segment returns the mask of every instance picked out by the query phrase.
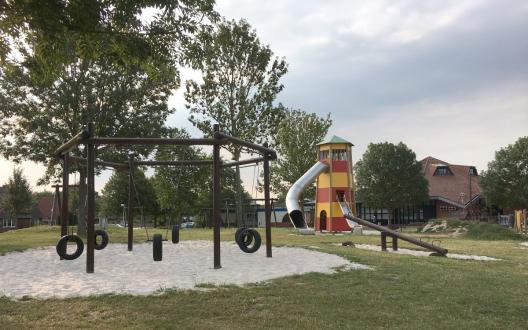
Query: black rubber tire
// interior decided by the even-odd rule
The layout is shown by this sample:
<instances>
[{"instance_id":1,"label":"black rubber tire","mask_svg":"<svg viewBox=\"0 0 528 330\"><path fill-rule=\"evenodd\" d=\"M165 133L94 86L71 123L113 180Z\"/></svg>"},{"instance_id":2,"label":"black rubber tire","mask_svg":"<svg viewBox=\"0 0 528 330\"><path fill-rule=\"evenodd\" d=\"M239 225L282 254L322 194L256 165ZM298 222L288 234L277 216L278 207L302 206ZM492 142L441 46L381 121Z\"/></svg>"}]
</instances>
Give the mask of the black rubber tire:
<instances>
[{"instance_id":1,"label":"black rubber tire","mask_svg":"<svg viewBox=\"0 0 528 330\"><path fill-rule=\"evenodd\" d=\"M242 238L242 235L247 235L251 236L251 240L253 244L254 245L250 246L251 243L247 245L243 242L247 240L243 240L239 239L238 245L242 251L248 253L252 253L257 252L261 245L261 237L259 233L254 229L250 229L248 228L240 234L240 238Z\"/></svg>"},{"instance_id":2,"label":"black rubber tire","mask_svg":"<svg viewBox=\"0 0 528 330\"><path fill-rule=\"evenodd\" d=\"M73 260L79 257L83 252L84 248L84 244L82 240L79 236L75 235L66 235L61 237L58 242L56 246L56 250L58 254L62 259L67 260ZM72 254L67 254L67 243L71 241L76 243L77 247L76 251Z\"/></svg>"},{"instance_id":3,"label":"black rubber tire","mask_svg":"<svg viewBox=\"0 0 528 330\"><path fill-rule=\"evenodd\" d=\"M237 242L237 245L239 241L239 237L240 233L246 229L248 228L244 227L240 227L242 228L238 228L235 233L235 242Z\"/></svg>"},{"instance_id":4,"label":"black rubber tire","mask_svg":"<svg viewBox=\"0 0 528 330\"><path fill-rule=\"evenodd\" d=\"M253 241L253 235L249 230L245 230L240 233L238 238L240 242L246 246L250 246Z\"/></svg>"},{"instance_id":5,"label":"black rubber tire","mask_svg":"<svg viewBox=\"0 0 528 330\"><path fill-rule=\"evenodd\" d=\"M172 243L176 244L179 243L179 236L180 226L178 225L173 225L172 228Z\"/></svg>"},{"instance_id":6,"label":"black rubber tire","mask_svg":"<svg viewBox=\"0 0 528 330\"><path fill-rule=\"evenodd\" d=\"M162 259L162 245L163 239L161 234L156 234L154 235L153 236L153 260L156 261L161 261Z\"/></svg>"},{"instance_id":7,"label":"black rubber tire","mask_svg":"<svg viewBox=\"0 0 528 330\"><path fill-rule=\"evenodd\" d=\"M94 235L94 249L97 250L102 250L106 247L109 242L109 237L105 230L95 230ZM102 240L100 244L98 243L97 242L97 237L100 236L101 236Z\"/></svg>"}]
</instances>

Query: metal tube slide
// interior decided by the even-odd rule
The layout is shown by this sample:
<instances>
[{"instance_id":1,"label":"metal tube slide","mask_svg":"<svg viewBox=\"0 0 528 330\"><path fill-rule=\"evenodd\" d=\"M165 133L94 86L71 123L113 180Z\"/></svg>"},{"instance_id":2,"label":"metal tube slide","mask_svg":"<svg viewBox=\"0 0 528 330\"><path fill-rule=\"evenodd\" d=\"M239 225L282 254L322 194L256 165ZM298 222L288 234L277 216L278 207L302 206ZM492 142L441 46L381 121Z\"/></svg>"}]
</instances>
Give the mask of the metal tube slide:
<instances>
[{"instance_id":1,"label":"metal tube slide","mask_svg":"<svg viewBox=\"0 0 528 330\"><path fill-rule=\"evenodd\" d=\"M317 162L302 176L295 182L289 190L286 197L286 207L291 221L294 227L300 230L303 229L307 229L308 227L302 211L303 209L299 201L303 191L322 173L328 171L328 165L322 162Z\"/></svg>"}]
</instances>

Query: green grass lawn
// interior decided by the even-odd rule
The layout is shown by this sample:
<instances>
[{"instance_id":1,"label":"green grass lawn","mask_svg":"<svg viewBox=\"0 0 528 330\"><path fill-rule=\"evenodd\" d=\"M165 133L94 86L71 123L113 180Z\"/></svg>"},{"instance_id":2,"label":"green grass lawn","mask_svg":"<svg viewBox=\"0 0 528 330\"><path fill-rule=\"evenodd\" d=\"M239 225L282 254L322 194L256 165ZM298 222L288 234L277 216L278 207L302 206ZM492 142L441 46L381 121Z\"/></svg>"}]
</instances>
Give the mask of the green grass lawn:
<instances>
[{"instance_id":1,"label":"green grass lawn","mask_svg":"<svg viewBox=\"0 0 528 330\"><path fill-rule=\"evenodd\" d=\"M436 257L427 258L368 251L330 244L350 240L356 243L379 244L379 237L371 236L330 235L300 236L288 229L273 229L273 245L316 246L322 251L340 255L350 260L375 267L374 271L354 270L329 275L313 274L283 278L266 283L237 287L220 287L202 291L168 291L160 295L148 296L107 295L97 297L41 300L27 299L15 301L0 297L0 329L55 328L79 327L86 328L188 328L213 329L294 328L298 329L341 328L361 329L366 328L432 329L441 328L464 329L528 329L528 249L522 248L517 240L480 240L439 235L442 245L452 252L483 255L504 259L491 262L467 261ZM58 238L59 228L43 226L0 234L0 253L55 244ZM212 239L212 230L193 229L181 231L181 240L196 239ZM109 231L111 242L126 242L126 230L112 227ZM222 240L233 240L234 229L222 230ZM137 242L146 239L143 230L134 230ZM432 240L435 236L414 234ZM407 243L400 241L400 247L412 247ZM0 257L0 281L2 267Z\"/></svg>"}]
</instances>

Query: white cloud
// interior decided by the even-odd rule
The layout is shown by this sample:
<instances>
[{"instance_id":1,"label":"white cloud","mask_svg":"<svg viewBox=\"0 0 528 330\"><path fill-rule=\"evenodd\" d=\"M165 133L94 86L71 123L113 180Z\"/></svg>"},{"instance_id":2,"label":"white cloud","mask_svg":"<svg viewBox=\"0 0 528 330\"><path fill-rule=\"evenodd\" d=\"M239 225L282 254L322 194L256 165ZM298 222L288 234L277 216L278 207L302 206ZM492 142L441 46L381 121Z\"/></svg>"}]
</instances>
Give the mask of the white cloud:
<instances>
[{"instance_id":1,"label":"white cloud","mask_svg":"<svg viewBox=\"0 0 528 330\"><path fill-rule=\"evenodd\" d=\"M229 18L244 18L255 28L262 42L270 45L277 56L285 56L290 66L284 81L286 89L280 94L280 102L322 115L332 111L334 123L330 133L348 138L356 145L354 158L358 159L370 142L390 141L395 142L403 141L421 157L432 155L449 162L473 164L482 170L494 156L494 151L527 134L526 126L528 109L528 70L526 64L528 44L525 34L528 28L528 6L525 1L459 0L374 0L370 1L350 0L307 1L281 0L217 0L217 11ZM184 106L182 87L169 101L178 111L168 119L168 125L190 129L192 135L198 137L202 134L187 121L188 113ZM43 168L35 165L23 164L27 175L33 183L43 172ZM5 183L13 165L0 160L0 184ZM251 189L252 169L246 169L244 176L247 188ZM182 80L198 77L196 73L186 69L182 74ZM96 180L96 186L100 188L109 174L107 173Z\"/></svg>"},{"instance_id":2,"label":"white cloud","mask_svg":"<svg viewBox=\"0 0 528 330\"><path fill-rule=\"evenodd\" d=\"M333 128L336 134L348 139L355 144L354 159L359 159L370 143L389 141L393 143L403 142L417 153L418 160L430 155L454 164L476 165L479 170L486 170L488 162L494 158L495 151L516 141L519 137L528 135L526 127L528 120L528 96L525 92L528 88L528 84L522 83L502 87L493 91L484 91L464 97L442 102L426 101L408 105L395 107L392 111L357 120L350 118L345 124L337 123Z\"/></svg>"}]
</instances>

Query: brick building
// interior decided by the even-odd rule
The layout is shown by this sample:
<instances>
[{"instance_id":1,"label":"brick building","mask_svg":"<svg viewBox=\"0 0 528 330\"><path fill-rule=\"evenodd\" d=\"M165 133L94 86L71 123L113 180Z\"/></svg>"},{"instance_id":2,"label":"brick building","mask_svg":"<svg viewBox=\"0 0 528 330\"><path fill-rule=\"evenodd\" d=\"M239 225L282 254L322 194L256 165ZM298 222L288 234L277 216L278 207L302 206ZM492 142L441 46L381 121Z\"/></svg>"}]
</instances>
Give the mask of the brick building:
<instances>
[{"instance_id":1,"label":"brick building","mask_svg":"<svg viewBox=\"0 0 528 330\"><path fill-rule=\"evenodd\" d=\"M14 217L9 216L1 207L2 203L6 196L7 190L5 186L0 186L0 233L9 230L25 228L35 225L42 224L56 224L57 222L58 214L59 210L57 201L51 196L44 196L37 201L37 203L33 204L31 208L31 213L27 213L19 214ZM54 221L51 222L52 209L55 201L55 208Z\"/></svg>"},{"instance_id":2,"label":"brick building","mask_svg":"<svg viewBox=\"0 0 528 330\"><path fill-rule=\"evenodd\" d=\"M454 217L463 219L483 216L485 212L484 201L479 184L479 178L477 170L475 166L460 165L450 164L444 161L431 157L427 157L421 161L424 175L429 183L429 191L430 201L434 208L436 218L447 218Z\"/></svg>"},{"instance_id":3,"label":"brick building","mask_svg":"<svg viewBox=\"0 0 528 330\"><path fill-rule=\"evenodd\" d=\"M444 161L431 157L427 157L421 161L423 173L429 184L429 201L420 205L409 205L401 208L394 211L394 224L406 224L420 222L424 222L434 218L458 218L462 219L471 218L479 218L487 215L487 211L479 184L479 179L477 170L475 166L460 165L450 164ZM386 209L371 209L359 202L355 205L359 216L367 220L385 225L388 223L389 216Z\"/></svg>"}]
</instances>

